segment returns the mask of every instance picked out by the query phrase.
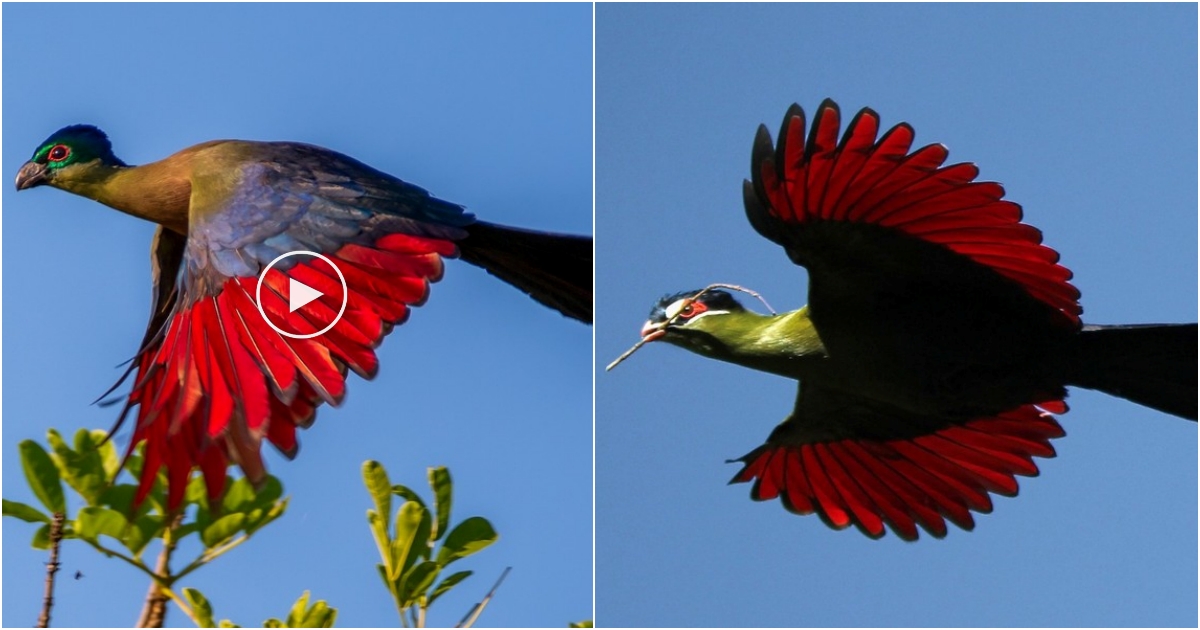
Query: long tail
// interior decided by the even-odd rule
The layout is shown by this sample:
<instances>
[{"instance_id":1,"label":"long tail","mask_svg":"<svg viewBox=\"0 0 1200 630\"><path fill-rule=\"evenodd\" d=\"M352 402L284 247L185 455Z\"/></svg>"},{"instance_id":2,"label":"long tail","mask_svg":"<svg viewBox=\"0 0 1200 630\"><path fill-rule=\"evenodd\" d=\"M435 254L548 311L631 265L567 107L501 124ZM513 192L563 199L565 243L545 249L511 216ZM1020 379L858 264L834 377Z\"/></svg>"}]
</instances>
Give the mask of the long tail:
<instances>
[{"instance_id":1,"label":"long tail","mask_svg":"<svg viewBox=\"0 0 1200 630\"><path fill-rule=\"evenodd\" d=\"M593 320L593 250L591 237L548 233L507 227L483 222L477 222L467 227L468 237L458 242L461 259L485 270L524 292L539 302L567 316L590 324Z\"/></svg>"},{"instance_id":2,"label":"long tail","mask_svg":"<svg viewBox=\"0 0 1200 630\"><path fill-rule=\"evenodd\" d=\"M1197 421L1197 324L1173 324L1164 325L1085 326L1079 336L1078 355L1069 382L1074 385L1106 392L1161 411Z\"/></svg>"}]
</instances>

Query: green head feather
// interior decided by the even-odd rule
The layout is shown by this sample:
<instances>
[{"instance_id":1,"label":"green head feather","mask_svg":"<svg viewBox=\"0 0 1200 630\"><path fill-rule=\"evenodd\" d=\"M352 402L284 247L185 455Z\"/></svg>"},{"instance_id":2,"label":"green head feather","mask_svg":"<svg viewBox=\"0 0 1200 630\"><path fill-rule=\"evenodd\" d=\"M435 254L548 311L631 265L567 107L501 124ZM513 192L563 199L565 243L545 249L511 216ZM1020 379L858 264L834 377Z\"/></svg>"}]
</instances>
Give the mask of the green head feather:
<instances>
[{"instance_id":1,"label":"green head feather","mask_svg":"<svg viewBox=\"0 0 1200 630\"><path fill-rule=\"evenodd\" d=\"M46 165L47 169L54 170L74 164L82 164L98 159L105 165L116 166L126 166L124 162L114 155L111 144L104 132L92 125L72 125L61 129L46 139L34 154L31 161Z\"/></svg>"}]
</instances>

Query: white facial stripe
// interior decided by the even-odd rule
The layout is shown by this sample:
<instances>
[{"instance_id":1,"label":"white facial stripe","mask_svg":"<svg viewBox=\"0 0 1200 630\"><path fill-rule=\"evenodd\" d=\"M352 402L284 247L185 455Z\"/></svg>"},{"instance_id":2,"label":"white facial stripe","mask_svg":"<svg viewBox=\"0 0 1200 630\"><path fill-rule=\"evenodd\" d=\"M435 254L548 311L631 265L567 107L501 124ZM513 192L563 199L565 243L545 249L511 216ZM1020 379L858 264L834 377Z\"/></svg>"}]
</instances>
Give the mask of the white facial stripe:
<instances>
[{"instance_id":1,"label":"white facial stripe","mask_svg":"<svg viewBox=\"0 0 1200 630\"><path fill-rule=\"evenodd\" d=\"M685 298L676 301L669 305L665 310L666 319L669 321L677 316L689 300Z\"/></svg>"},{"instance_id":2,"label":"white facial stripe","mask_svg":"<svg viewBox=\"0 0 1200 630\"><path fill-rule=\"evenodd\" d=\"M701 313L687 320L689 324L703 318L712 315L727 314L730 312L726 310L709 310Z\"/></svg>"}]
</instances>

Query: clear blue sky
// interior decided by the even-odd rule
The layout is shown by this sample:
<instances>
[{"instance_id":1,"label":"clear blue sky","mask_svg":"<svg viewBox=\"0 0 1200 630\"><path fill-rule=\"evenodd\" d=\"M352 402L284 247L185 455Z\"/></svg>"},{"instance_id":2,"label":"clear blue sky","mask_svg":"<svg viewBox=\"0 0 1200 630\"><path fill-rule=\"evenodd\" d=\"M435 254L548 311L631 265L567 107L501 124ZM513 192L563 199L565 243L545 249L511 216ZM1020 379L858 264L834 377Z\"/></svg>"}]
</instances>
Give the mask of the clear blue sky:
<instances>
[{"instance_id":1,"label":"clear blue sky","mask_svg":"<svg viewBox=\"0 0 1200 630\"><path fill-rule=\"evenodd\" d=\"M976 530L907 544L890 535L879 542L786 512L778 502L752 503L747 485L725 486L738 467L722 462L757 447L792 408L794 382L696 356L674 347L649 345L611 374L602 367L631 344L656 298L721 280L760 290L777 309L795 309L806 301L806 275L745 222L741 197L755 128L765 122L775 134L788 104L799 102L810 113L825 96L836 99L847 118L864 105L878 110L886 127L905 120L915 126L918 145L940 141L950 148L950 162L976 161L984 179L1000 181L1074 273L1089 323L1197 321L1197 10L1195 5L602 5L597 6L597 386L597 624L609 626L1195 626L1197 622L1197 425L1092 392L1073 390L1056 459L1041 461L1041 477L1021 480L1020 497L997 499L994 513L978 517Z\"/></svg>"},{"instance_id":2,"label":"clear blue sky","mask_svg":"<svg viewBox=\"0 0 1200 630\"><path fill-rule=\"evenodd\" d=\"M88 121L107 131L124 161L143 164L207 139L298 140L337 149L467 207L486 221L590 234L592 158L592 6L366 5L10 5L3 8L4 348L3 497L31 502L14 449L22 438L43 439L46 429L108 428L116 412L88 405L120 372L114 367L135 352L148 314L150 225L56 190L40 189L14 194L12 177L43 139L61 126ZM541 307L483 272L453 260L428 300L380 348L381 374L371 383L351 376L347 401L341 409L322 408L315 427L302 433L299 459L288 463L272 452L269 465L293 499L287 516L247 545L184 581L209 595L219 615L250 627L283 614L305 588L340 609L339 626L395 626L396 614L374 568L378 556L364 520L369 503L359 468L368 457L384 462L394 481L425 489L426 466L448 465L456 481L455 517L488 516L501 534L498 544L465 562L478 573L434 606L431 623L452 626L508 565L515 568L480 621L485 625L561 626L592 616L592 518L591 329ZM135 620L148 584L136 571L78 544L66 544L53 622L60 626L129 625ZM3 625L31 626L39 612L45 554L28 549L34 527L5 518L3 529ZM169 623L190 625L176 610Z\"/></svg>"}]
</instances>

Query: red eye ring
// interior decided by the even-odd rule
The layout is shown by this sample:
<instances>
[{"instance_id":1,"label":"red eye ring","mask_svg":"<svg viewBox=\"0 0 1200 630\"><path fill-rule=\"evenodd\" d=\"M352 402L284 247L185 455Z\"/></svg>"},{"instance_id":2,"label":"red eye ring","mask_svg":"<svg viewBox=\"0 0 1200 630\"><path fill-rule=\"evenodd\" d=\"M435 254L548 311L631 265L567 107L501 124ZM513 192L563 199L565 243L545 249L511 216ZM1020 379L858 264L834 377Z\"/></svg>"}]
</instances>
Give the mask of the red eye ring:
<instances>
[{"instance_id":1,"label":"red eye ring","mask_svg":"<svg viewBox=\"0 0 1200 630\"><path fill-rule=\"evenodd\" d=\"M70 147L64 144L57 144L46 154L49 161L60 162L67 159L71 155L71 151Z\"/></svg>"},{"instance_id":2,"label":"red eye ring","mask_svg":"<svg viewBox=\"0 0 1200 630\"><path fill-rule=\"evenodd\" d=\"M697 301L692 301L682 307L679 312L678 317L682 319L689 319L694 317L707 311L708 307L705 303Z\"/></svg>"}]
</instances>

